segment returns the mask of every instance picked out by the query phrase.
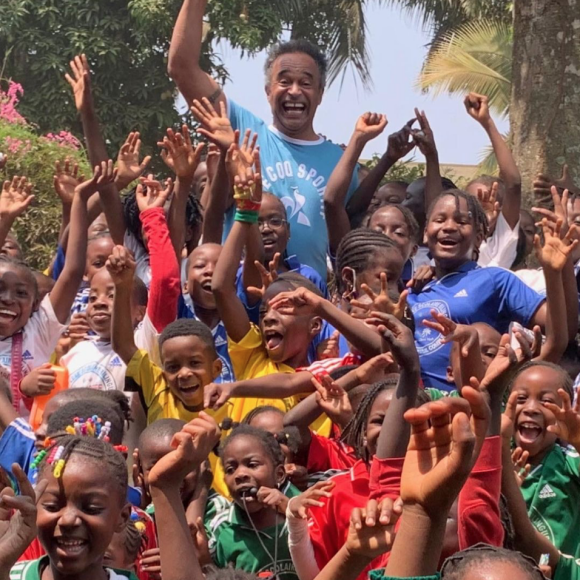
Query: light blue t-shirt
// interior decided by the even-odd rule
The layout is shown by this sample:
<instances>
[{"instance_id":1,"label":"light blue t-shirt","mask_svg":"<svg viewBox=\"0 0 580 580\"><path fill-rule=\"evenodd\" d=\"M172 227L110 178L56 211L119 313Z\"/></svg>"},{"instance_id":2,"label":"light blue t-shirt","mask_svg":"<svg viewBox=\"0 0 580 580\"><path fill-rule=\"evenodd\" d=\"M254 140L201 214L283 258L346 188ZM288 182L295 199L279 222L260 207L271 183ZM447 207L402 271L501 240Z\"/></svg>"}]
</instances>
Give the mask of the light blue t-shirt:
<instances>
[{"instance_id":1,"label":"light blue t-shirt","mask_svg":"<svg viewBox=\"0 0 580 580\"><path fill-rule=\"evenodd\" d=\"M323 200L325 189L331 174L343 153L340 147L321 137L316 141L306 141L293 139L284 135L230 99L228 105L230 120L234 129L239 129L242 134L246 129L250 129L258 134L264 191L276 195L285 205L291 230L291 237L287 248L290 255L295 255L299 262L314 268L322 278L326 279L326 256L328 248L328 239ZM357 172L355 170L347 196L348 201L358 186Z\"/></svg>"},{"instance_id":2,"label":"light blue t-shirt","mask_svg":"<svg viewBox=\"0 0 580 580\"><path fill-rule=\"evenodd\" d=\"M433 387L448 391L456 387L445 380L452 344L442 344L442 334L423 325L421 321L432 318L430 312L433 308L459 324L487 323L501 333L507 332L510 322L515 321L527 327L545 298L525 284L511 272L502 268L490 267L481 268L474 262L467 262L456 271L426 285L419 294L409 293L408 302L415 321L415 340L420 359L422 377L425 387Z\"/></svg>"}]
</instances>

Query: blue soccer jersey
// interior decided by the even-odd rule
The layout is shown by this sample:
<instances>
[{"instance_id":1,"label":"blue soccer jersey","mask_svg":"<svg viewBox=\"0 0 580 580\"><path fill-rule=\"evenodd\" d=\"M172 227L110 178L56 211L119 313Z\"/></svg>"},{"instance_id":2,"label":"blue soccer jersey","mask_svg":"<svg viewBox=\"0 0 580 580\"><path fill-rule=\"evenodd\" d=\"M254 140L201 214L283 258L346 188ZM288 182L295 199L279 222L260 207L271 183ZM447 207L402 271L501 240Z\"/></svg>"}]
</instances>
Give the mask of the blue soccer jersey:
<instances>
[{"instance_id":1,"label":"blue soccer jersey","mask_svg":"<svg viewBox=\"0 0 580 580\"><path fill-rule=\"evenodd\" d=\"M420 358L423 381L426 387L433 387L448 391L456 387L446 381L446 370L449 364L451 344L443 344L441 334L423 325L422 320L431 318L430 311L434 309L456 322L462 324L487 323L501 333L507 332L510 322L516 321L527 327L545 298L521 282L511 271L495 267L480 268L475 262L467 262L456 271L428 284L419 294L410 294L408 300L415 322L415 339Z\"/></svg>"},{"instance_id":2,"label":"blue soccer jersey","mask_svg":"<svg viewBox=\"0 0 580 580\"><path fill-rule=\"evenodd\" d=\"M258 134L264 191L276 195L285 205L291 229L291 236L288 246L288 253L296 256L299 262L310 266L315 269L325 281L327 272L326 259L328 240L323 201L324 192L331 174L343 153L340 147L321 137L315 141L306 141L293 139L284 135L244 108L229 99L228 104L229 117L234 129L238 129L243 133L246 129L250 129ZM355 170L346 199L351 197L358 185L358 178Z\"/></svg>"}]
</instances>

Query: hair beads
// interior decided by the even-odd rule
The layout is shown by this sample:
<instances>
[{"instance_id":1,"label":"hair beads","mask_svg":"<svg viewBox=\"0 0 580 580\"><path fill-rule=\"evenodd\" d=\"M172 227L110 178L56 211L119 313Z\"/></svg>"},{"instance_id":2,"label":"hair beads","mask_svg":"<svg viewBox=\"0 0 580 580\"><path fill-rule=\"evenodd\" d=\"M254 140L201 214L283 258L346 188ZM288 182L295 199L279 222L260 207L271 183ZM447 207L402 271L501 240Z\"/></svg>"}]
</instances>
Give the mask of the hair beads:
<instances>
[{"instance_id":1,"label":"hair beads","mask_svg":"<svg viewBox=\"0 0 580 580\"><path fill-rule=\"evenodd\" d=\"M86 419L75 417L73 424L66 427L65 431L67 434L79 436L89 436L109 442L109 434L111 429L111 425L110 421L103 422L98 416L94 415L93 417Z\"/></svg>"}]
</instances>

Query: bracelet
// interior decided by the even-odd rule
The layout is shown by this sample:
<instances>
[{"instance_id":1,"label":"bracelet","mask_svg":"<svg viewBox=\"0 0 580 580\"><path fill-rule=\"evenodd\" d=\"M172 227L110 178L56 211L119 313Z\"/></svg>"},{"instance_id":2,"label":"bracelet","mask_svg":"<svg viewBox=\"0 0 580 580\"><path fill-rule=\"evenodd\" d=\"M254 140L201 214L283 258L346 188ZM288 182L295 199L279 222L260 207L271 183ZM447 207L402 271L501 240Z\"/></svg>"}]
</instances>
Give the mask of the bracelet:
<instances>
[{"instance_id":1,"label":"bracelet","mask_svg":"<svg viewBox=\"0 0 580 580\"><path fill-rule=\"evenodd\" d=\"M234 220L240 222L248 223L252 224L256 224L258 220L258 212L254 210L241 210L237 209L235 213Z\"/></svg>"},{"instance_id":2,"label":"bracelet","mask_svg":"<svg viewBox=\"0 0 580 580\"><path fill-rule=\"evenodd\" d=\"M248 211L259 211L261 206L261 202L257 202L247 199L240 199L236 201L236 206L237 210Z\"/></svg>"}]
</instances>

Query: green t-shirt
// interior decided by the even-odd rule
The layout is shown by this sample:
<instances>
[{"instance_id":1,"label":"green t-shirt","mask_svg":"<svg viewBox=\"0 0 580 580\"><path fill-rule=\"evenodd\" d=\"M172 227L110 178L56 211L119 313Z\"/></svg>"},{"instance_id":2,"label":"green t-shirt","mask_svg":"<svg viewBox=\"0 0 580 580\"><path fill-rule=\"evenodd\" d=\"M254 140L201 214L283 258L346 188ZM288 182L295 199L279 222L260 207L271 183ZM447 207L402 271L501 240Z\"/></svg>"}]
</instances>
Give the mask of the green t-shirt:
<instances>
[{"instance_id":1,"label":"green t-shirt","mask_svg":"<svg viewBox=\"0 0 580 580\"><path fill-rule=\"evenodd\" d=\"M554 573L554 580L580 580L580 560L574 558L570 556L561 555L559 562Z\"/></svg>"},{"instance_id":2,"label":"green t-shirt","mask_svg":"<svg viewBox=\"0 0 580 580\"><path fill-rule=\"evenodd\" d=\"M540 464L533 469L523 482L521 490L526 503L530 519L538 531L548 538L551 543L562 552L576 557L580 557L580 543L579 539L580 521L580 456L574 448L554 445Z\"/></svg>"},{"instance_id":3,"label":"green t-shirt","mask_svg":"<svg viewBox=\"0 0 580 580\"><path fill-rule=\"evenodd\" d=\"M220 513L210 524L210 534L214 541L210 547L215 564L220 568L226 567L231 563L234 568L258 575L264 573L276 574L279 580L299 580L289 551L287 523L262 530L255 531L242 508L233 502L228 511ZM301 493L289 483L281 490L286 496L293 497Z\"/></svg>"},{"instance_id":4,"label":"green t-shirt","mask_svg":"<svg viewBox=\"0 0 580 580\"><path fill-rule=\"evenodd\" d=\"M424 388L425 393L429 395L431 401L436 401L442 399L446 397L453 397L458 398L462 395L456 390L452 390L448 392L432 387Z\"/></svg>"},{"instance_id":5,"label":"green t-shirt","mask_svg":"<svg viewBox=\"0 0 580 580\"><path fill-rule=\"evenodd\" d=\"M10 569L10 580L40 580L42 572L50 564L48 555L46 555L38 559L23 561L17 563ZM138 580L133 572L105 567L105 569L108 574L109 580Z\"/></svg>"},{"instance_id":6,"label":"green t-shirt","mask_svg":"<svg viewBox=\"0 0 580 580\"><path fill-rule=\"evenodd\" d=\"M412 577L401 578L389 577L384 575L385 569L383 568L379 568L369 572L369 580L440 580L440 573L430 576Z\"/></svg>"}]
</instances>

